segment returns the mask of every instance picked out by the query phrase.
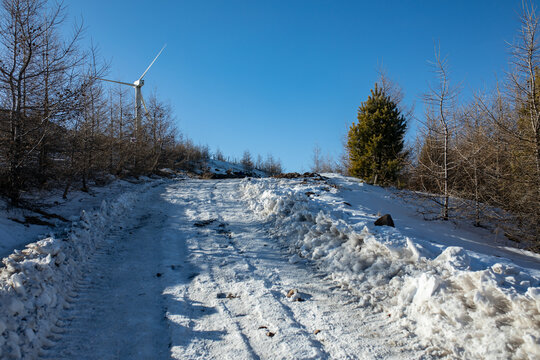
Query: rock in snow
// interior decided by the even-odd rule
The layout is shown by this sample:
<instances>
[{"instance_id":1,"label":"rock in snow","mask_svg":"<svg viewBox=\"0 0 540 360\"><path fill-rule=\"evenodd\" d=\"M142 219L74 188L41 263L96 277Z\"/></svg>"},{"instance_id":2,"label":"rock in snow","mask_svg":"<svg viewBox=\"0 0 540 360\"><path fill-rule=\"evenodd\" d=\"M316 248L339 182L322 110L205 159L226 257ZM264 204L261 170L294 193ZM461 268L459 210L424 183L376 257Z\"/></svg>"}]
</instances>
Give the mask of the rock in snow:
<instances>
[{"instance_id":1,"label":"rock in snow","mask_svg":"<svg viewBox=\"0 0 540 360\"><path fill-rule=\"evenodd\" d=\"M377 226L386 226L395 227L393 220L390 214L385 214L376 220L374 224Z\"/></svg>"}]
</instances>

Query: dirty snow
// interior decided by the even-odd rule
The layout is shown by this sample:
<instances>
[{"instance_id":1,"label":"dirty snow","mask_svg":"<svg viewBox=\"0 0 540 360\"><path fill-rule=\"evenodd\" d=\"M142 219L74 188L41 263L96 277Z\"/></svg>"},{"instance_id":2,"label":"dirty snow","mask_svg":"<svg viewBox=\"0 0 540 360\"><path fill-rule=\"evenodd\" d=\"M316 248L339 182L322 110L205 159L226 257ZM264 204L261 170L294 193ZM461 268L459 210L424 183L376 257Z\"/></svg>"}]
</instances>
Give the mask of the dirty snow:
<instances>
[{"instance_id":1,"label":"dirty snow","mask_svg":"<svg viewBox=\"0 0 540 360\"><path fill-rule=\"evenodd\" d=\"M104 240L103 235L115 226L115 221L127 216L130 207L141 198L139 191L119 194L110 201L103 200L100 207L94 211L81 213L78 221L73 222L69 231L61 239L51 236L27 245L23 251L16 250L10 255L2 260L4 267L0 269L0 342L0 358L33 358L40 354L42 347L50 344L49 336L57 328L60 315L73 299L73 286L80 276L84 265ZM138 189L144 193L151 184L144 184Z\"/></svg>"}]
</instances>

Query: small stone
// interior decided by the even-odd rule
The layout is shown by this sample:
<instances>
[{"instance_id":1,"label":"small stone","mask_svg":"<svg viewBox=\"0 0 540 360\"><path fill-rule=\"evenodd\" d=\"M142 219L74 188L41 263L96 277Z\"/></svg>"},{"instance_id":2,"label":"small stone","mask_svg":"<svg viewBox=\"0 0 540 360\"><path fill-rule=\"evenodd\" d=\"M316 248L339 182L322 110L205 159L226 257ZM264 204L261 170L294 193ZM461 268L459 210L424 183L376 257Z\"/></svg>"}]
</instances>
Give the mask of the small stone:
<instances>
[{"instance_id":1,"label":"small stone","mask_svg":"<svg viewBox=\"0 0 540 360\"><path fill-rule=\"evenodd\" d=\"M390 214L386 214L376 220L374 224L377 226L388 226L395 227L393 220Z\"/></svg>"},{"instance_id":2,"label":"small stone","mask_svg":"<svg viewBox=\"0 0 540 360\"><path fill-rule=\"evenodd\" d=\"M322 331L318 329L314 331L315 336L316 335Z\"/></svg>"},{"instance_id":3,"label":"small stone","mask_svg":"<svg viewBox=\"0 0 540 360\"><path fill-rule=\"evenodd\" d=\"M265 334L269 337L273 337L275 334L276 333L272 332L269 331Z\"/></svg>"}]
</instances>

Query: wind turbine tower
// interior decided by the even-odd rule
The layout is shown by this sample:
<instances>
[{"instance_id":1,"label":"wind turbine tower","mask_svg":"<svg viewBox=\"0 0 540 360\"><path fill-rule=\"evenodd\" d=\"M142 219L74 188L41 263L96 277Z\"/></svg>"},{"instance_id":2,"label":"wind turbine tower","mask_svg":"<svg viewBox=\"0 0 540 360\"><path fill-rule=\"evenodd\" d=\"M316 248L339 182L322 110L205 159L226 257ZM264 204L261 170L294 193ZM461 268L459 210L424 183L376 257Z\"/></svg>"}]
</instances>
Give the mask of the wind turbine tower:
<instances>
[{"instance_id":1,"label":"wind turbine tower","mask_svg":"<svg viewBox=\"0 0 540 360\"><path fill-rule=\"evenodd\" d=\"M129 86L135 88L135 114L136 126L135 130L136 140L139 140L140 133L139 133L142 126L142 107L144 107L146 113L148 113L144 99L142 95L141 89L144 84L143 78L154 63L164 50L166 46L165 44L147 68L142 74L139 79L132 83L130 83L112 80L100 78L96 78L96 79L109 82L116 83Z\"/></svg>"}]
</instances>

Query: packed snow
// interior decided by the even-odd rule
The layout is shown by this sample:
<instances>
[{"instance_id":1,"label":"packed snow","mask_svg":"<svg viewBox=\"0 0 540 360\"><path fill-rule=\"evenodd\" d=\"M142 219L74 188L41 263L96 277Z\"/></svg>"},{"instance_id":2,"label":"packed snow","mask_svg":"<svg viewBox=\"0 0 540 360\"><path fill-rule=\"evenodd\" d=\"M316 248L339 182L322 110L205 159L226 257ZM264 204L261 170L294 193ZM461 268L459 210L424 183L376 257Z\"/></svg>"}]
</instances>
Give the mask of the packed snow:
<instances>
[{"instance_id":1,"label":"packed snow","mask_svg":"<svg viewBox=\"0 0 540 360\"><path fill-rule=\"evenodd\" d=\"M65 232L56 232L3 259L4 268L0 268L0 358L89 359L155 358L198 359L248 358L263 359L416 359L421 358L540 359L540 256L515 248L486 230L448 222L424 221L414 204L399 198L399 191L367 185L356 179L327 174L323 178L199 180L195 179L147 180L110 194L98 209L83 211ZM397 227L374 226L375 219L390 212Z\"/></svg>"}]
</instances>

